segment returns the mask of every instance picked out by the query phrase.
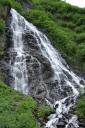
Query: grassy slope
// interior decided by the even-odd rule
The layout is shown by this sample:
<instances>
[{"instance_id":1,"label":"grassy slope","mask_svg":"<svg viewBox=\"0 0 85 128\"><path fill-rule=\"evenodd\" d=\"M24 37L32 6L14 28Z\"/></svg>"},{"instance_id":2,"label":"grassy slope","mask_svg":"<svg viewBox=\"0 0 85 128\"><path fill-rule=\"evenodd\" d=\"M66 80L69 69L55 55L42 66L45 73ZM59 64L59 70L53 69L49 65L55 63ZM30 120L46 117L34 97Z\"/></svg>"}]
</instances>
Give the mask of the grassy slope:
<instances>
[{"instance_id":1,"label":"grassy slope","mask_svg":"<svg viewBox=\"0 0 85 128\"><path fill-rule=\"evenodd\" d=\"M51 110L48 106L41 105L43 106L37 104L37 102L33 99L32 98L32 97L25 96L17 92L6 85L4 83L0 82L0 128L40 128L40 124L38 123L37 118L43 122L44 119L46 114L48 114L52 111Z\"/></svg>"},{"instance_id":2,"label":"grassy slope","mask_svg":"<svg viewBox=\"0 0 85 128\"><path fill-rule=\"evenodd\" d=\"M22 127L27 128L39 128L39 127L35 119L35 118L32 113L36 108L37 104L31 97L26 97L21 94L18 93L5 85L4 83L0 82L0 128L24 128Z\"/></svg>"},{"instance_id":3,"label":"grassy slope","mask_svg":"<svg viewBox=\"0 0 85 128\"><path fill-rule=\"evenodd\" d=\"M85 13L85 9L80 9L76 7L74 7L59 0L27 0L30 1L32 4L32 9L31 9L23 14L28 20L37 26L45 32L43 33L46 33L51 41L55 47L56 48L60 50L65 56L68 63L70 64L70 63L83 69L84 71L85 69L85 25L84 27L85 22L85 18L84 13Z\"/></svg>"}]
</instances>

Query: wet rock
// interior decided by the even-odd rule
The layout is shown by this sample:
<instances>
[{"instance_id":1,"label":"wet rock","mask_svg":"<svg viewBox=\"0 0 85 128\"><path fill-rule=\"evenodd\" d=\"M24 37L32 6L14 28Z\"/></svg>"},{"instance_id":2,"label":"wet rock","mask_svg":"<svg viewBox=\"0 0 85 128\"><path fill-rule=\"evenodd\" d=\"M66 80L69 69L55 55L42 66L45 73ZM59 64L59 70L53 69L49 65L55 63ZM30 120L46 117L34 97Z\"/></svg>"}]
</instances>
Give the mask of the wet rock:
<instances>
[{"instance_id":1,"label":"wet rock","mask_svg":"<svg viewBox=\"0 0 85 128\"><path fill-rule=\"evenodd\" d=\"M82 80L80 80L80 84L84 85L84 81Z\"/></svg>"},{"instance_id":2,"label":"wet rock","mask_svg":"<svg viewBox=\"0 0 85 128\"><path fill-rule=\"evenodd\" d=\"M79 126L83 128L85 128L85 119L79 119Z\"/></svg>"},{"instance_id":3,"label":"wet rock","mask_svg":"<svg viewBox=\"0 0 85 128\"><path fill-rule=\"evenodd\" d=\"M65 123L63 122L59 122L57 126L59 128L64 128L65 127Z\"/></svg>"}]
</instances>

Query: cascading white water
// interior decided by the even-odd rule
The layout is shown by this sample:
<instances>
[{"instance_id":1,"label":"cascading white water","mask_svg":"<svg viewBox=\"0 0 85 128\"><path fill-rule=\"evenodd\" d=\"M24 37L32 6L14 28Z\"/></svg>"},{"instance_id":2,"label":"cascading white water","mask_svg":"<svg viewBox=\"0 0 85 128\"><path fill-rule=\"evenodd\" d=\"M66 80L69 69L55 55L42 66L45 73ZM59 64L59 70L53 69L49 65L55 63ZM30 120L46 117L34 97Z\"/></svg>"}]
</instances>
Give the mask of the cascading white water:
<instances>
[{"instance_id":1,"label":"cascading white water","mask_svg":"<svg viewBox=\"0 0 85 128\"><path fill-rule=\"evenodd\" d=\"M21 18L18 14L17 15L13 9L11 11L12 16L11 29L13 33L13 38L12 36L13 44L13 48L12 46L11 51L15 54L15 58L13 58L13 55L10 61L11 66L12 64L11 69L11 73L14 79L15 80L11 83L12 87L13 85L15 89L20 91L24 93L24 94L28 94L28 77L26 65L26 53L24 51L23 39L22 38L24 32L23 30L23 26L22 28L23 24L23 21L22 16ZM22 21L21 23L19 22Z\"/></svg>"},{"instance_id":2,"label":"cascading white water","mask_svg":"<svg viewBox=\"0 0 85 128\"><path fill-rule=\"evenodd\" d=\"M14 83L12 83L15 89L21 91L25 94L28 94L29 87L28 82L28 75L26 65L26 54L24 50L24 45L22 37L23 34L27 31L33 35L40 50L42 54L45 58L47 58L51 65L51 67L54 73L53 79L51 80L56 80L58 81L58 85L61 91L62 91L62 85L61 83L62 79L62 75L66 86L71 88L73 93L71 94L70 95L68 91L67 93L67 97L63 97L63 99L59 99L59 101L56 101L53 106L46 98L47 103L56 108L56 113L50 116L48 121L45 127L48 128L56 128L56 126L61 118L62 118L64 114L68 113L70 109L75 103L75 101L78 95L79 95L79 91L80 91L82 87L82 91L84 87L84 86L80 84L80 82L82 79L77 76L71 71L70 71L68 66L64 60L60 55L57 50L55 50L48 39L44 34L37 30L37 28L27 21L18 13L13 9L11 9L12 18L11 27L11 28L13 32L13 42L14 44L12 49L16 55L14 61L14 62L11 67L11 73L14 79ZM75 127L73 128L78 128L77 122L77 118L76 116L72 116L67 122L66 128L68 128L69 124L73 123L71 124ZM68 105L65 104L66 100L70 101ZM68 74L70 76L70 80L68 76ZM13 60L10 60L10 64L12 61ZM48 93L49 96L49 91L47 91Z\"/></svg>"}]
</instances>

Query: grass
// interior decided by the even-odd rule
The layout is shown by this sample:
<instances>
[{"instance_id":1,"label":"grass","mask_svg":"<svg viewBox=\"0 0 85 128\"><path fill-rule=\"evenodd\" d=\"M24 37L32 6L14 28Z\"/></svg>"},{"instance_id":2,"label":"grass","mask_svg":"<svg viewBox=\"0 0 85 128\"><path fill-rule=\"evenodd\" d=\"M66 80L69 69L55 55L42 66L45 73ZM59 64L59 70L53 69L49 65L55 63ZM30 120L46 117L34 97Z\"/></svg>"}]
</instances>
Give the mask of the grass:
<instances>
[{"instance_id":1,"label":"grass","mask_svg":"<svg viewBox=\"0 0 85 128\"><path fill-rule=\"evenodd\" d=\"M76 110L75 113L79 116L77 117L84 118L85 120L85 95L83 96L81 96L78 100L76 106Z\"/></svg>"},{"instance_id":2,"label":"grass","mask_svg":"<svg viewBox=\"0 0 85 128\"><path fill-rule=\"evenodd\" d=\"M45 106L44 107L40 105L38 105L36 101L31 97L29 96L25 96L21 94L18 92L17 92L6 85L2 82L0 82L0 128L24 128L22 127L27 128L40 128L40 124L37 119L37 118L41 117L42 119L43 120L45 113L48 113L48 110L51 110L49 107ZM38 111L39 109L39 113L38 115ZM40 115L39 117L37 116Z\"/></svg>"},{"instance_id":3,"label":"grass","mask_svg":"<svg viewBox=\"0 0 85 128\"><path fill-rule=\"evenodd\" d=\"M7 87L4 83L0 82L0 128L22 128L22 127L26 128L30 127L28 128L39 128L38 124L32 113L35 109L37 105L37 103L30 97L22 96L24 95L20 94L13 90L9 87Z\"/></svg>"}]
</instances>

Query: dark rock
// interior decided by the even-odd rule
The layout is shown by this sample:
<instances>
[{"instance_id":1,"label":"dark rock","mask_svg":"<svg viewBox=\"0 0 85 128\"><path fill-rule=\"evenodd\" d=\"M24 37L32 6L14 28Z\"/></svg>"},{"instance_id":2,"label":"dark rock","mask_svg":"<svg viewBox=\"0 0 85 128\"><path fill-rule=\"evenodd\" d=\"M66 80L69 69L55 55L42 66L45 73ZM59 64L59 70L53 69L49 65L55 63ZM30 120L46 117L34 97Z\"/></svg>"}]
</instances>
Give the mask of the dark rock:
<instances>
[{"instance_id":1,"label":"dark rock","mask_svg":"<svg viewBox=\"0 0 85 128\"><path fill-rule=\"evenodd\" d=\"M80 84L85 85L85 84L83 80L80 80Z\"/></svg>"},{"instance_id":2,"label":"dark rock","mask_svg":"<svg viewBox=\"0 0 85 128\"><path fill-rule=\"evenodd\" d=\"M79 126L83 128L85 128L85 119L79 119Z\"/></svg>"},{"instance_id":3,"label":"dark rock","mask_svg":"<svg viewBox=\"0 0 85 128\"><path fill-rule=\"evenodd\" d=\"M63 122L59 122L57 125L58 128L64 128L65 127L65 123Z\"/></svg>"}]
</instances>

